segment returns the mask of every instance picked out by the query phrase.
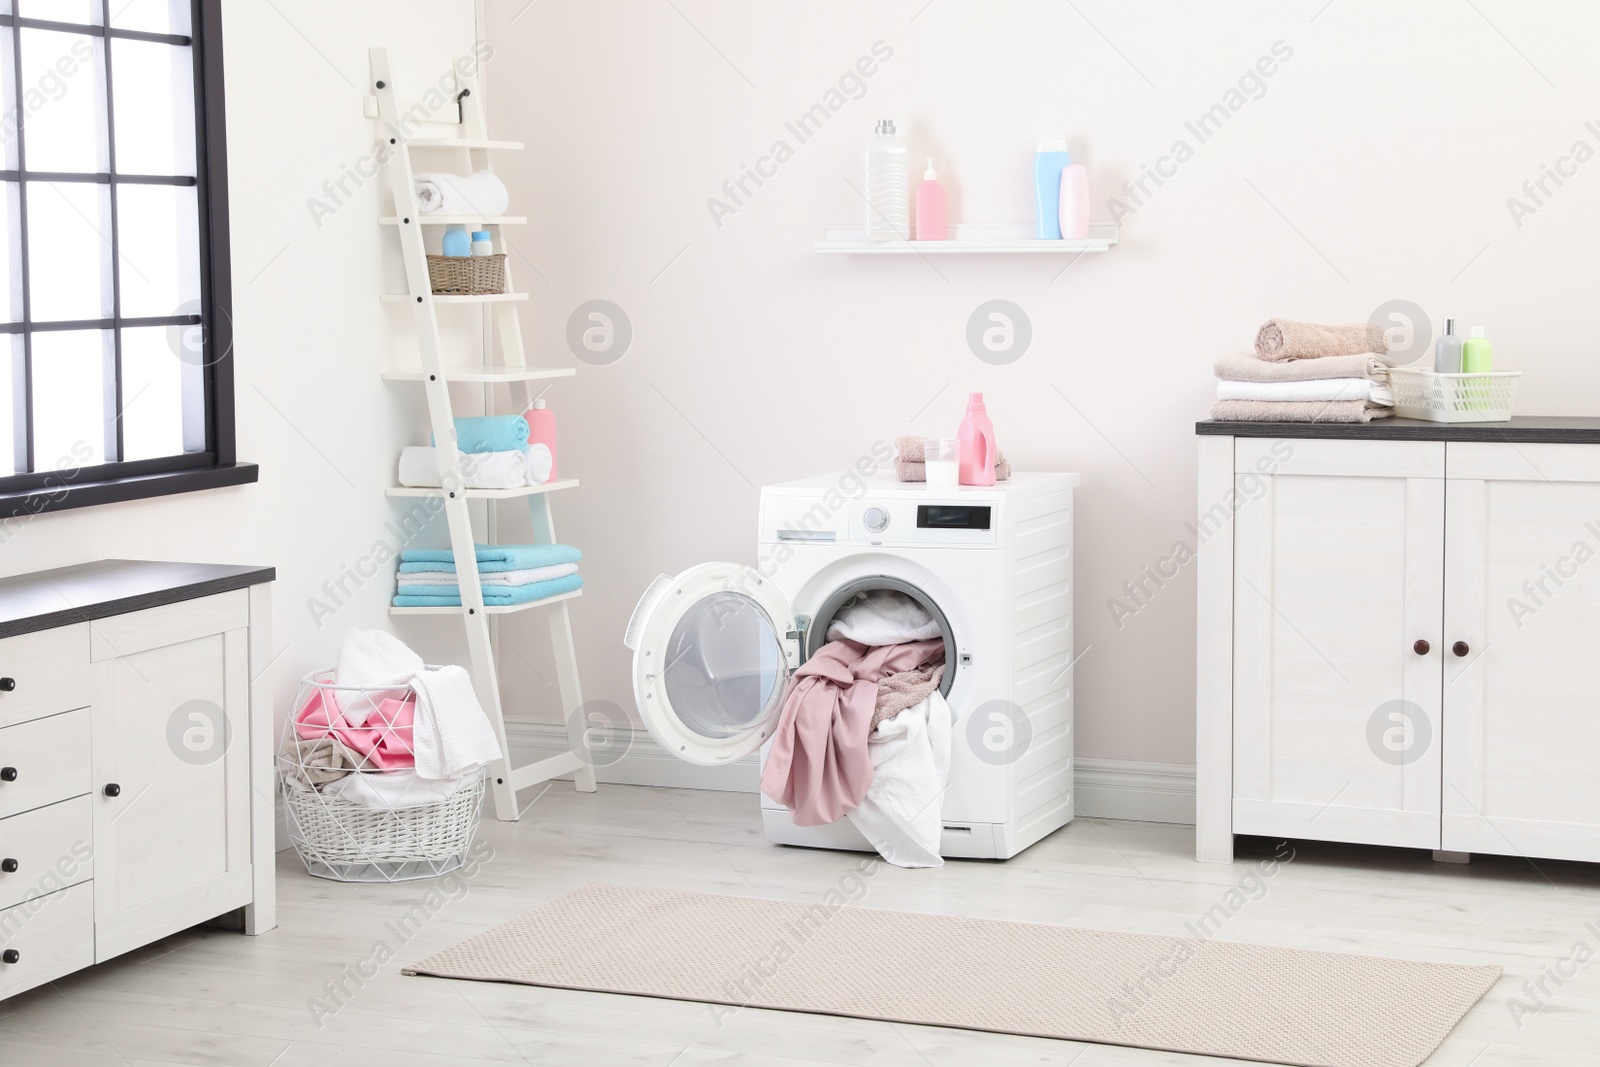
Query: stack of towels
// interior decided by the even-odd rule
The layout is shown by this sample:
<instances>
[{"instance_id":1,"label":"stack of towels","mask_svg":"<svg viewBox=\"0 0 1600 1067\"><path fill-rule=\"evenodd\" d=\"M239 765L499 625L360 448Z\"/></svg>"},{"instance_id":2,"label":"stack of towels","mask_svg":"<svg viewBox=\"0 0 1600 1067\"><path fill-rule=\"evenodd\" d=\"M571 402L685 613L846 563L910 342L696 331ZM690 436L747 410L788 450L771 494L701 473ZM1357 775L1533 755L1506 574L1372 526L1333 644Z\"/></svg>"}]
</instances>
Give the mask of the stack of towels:
<instances>
[{"instance_id":1,"label":"stack of towels","mask_svg":"<svg viewBox=\"0 0 1600 1067\"><path fill-rule=\"evenodd\" d=\"M571 546L559 544L475 546L483 602L487 606L523 604L574 591L583 585L577 568L582 552ZM461 606L461 594L452 550L410 549L401 553L397 593L392 602L397 607Z\"/></svg>"},{"instance_id":2,"label":"stack of towels","mask_svg":"<svg viewBox=\"0 0 1600 1067\"><path fill-rule=\"evenodd\" d=\"M550 478L555 460L547 444L529 442L530 430L525 417L517 416L462 417L454 420L461 468L466 488L505 489L546 483ZM439 487L441 483L436 447L404 447L399 461L398 482L407 487Z\"/></svg>"},{"instance_id":3,"label":"stack of towels","mask_svg":"<svg viewBox=\"0 0 1600 1067\"><path fill-rule=\"evenodd\" d=\"M1392 415L1394 400L1388 373L1395 364L1382 328L1368 323L1332 326L1273 319L1260 327L1253 352L1230 354L1217 361L1218 397L1210 416L1220 421L1363 423Z\"/></svg>"}]
</instances>

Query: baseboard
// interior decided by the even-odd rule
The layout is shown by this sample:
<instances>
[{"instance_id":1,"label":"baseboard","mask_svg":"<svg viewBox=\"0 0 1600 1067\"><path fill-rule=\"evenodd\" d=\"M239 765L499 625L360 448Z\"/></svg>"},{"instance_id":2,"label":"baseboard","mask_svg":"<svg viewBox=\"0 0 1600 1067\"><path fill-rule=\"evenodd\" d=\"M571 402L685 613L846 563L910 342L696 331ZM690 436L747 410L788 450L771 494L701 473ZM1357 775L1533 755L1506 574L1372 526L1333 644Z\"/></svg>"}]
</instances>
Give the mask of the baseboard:
<instances>
[{"instance_id":1,"label":"baseboard","mask_svg":"<svg viewBox=\"0 0 1600 1067\"><path fill-rule=\"evenodd\" d=\"M1149 762L1078 758L1075 767L1076 814L1092 818L1194 825L1195 816L1195 773L1193 767ZM596 768L596 778L602 783L747 792L758 790L759 764L754 755L724 767L694 766L667 753L641 728L608 728L600 738L602 752L621 754L604 758ZM513 758L519 764L553 756L567 749L566 731L560 724L508 721L506 725Z\"/></svg>"}]
</instances>

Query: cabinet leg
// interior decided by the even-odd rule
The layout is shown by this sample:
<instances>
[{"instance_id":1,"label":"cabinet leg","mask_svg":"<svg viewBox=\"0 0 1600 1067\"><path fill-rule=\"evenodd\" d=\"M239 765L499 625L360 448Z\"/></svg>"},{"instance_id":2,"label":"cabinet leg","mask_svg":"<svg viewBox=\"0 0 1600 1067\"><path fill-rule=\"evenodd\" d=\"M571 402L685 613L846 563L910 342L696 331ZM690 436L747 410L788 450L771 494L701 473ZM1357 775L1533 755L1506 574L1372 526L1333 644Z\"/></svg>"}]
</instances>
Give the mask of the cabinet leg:
<instances>
[{"instance_id":1,"label":"cabinet leg","mask_svg":"<svg viewBox=\"0 0 1600 1067\"><path fill-rule=\"evenodd\" d=\"M1435 849L1432 853L1433 862L1460 864L1469 864L1472 859L1472 853Z\"/></svg>"}]
</instances>

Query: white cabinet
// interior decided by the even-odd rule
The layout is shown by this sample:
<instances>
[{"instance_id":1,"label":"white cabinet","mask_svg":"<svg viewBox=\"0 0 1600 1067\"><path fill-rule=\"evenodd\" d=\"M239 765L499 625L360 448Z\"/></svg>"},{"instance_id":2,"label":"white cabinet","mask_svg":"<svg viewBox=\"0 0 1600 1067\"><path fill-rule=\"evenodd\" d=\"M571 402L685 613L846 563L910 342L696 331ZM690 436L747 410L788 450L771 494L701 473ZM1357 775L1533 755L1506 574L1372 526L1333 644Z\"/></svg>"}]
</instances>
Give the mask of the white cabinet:
<instances>
[{"instance_id":1,"label":"white cabinet","mask_svg":"<svg viewBox=\"0 0 1600 1067\"><path fill-rule=\"evenodd\" d=\"M1202 860L1229 861L1234 833L1600 861L1600 778L1591 770L1600 748L1600 715L1594 714L1594 649L1600 645L1600 445L1466 440L1385 440L1377 429L1369 439L1201 437L1197 855Z\"/></svg>"},{"instance_id":2,"label":"white cabinet","mask_svg":"<svg viewBox=\"0 0 1600 1067\"><path fill-rule=\"evenodd\" d=\"M161 564L127 563L116 569L94 564L75 615L87 621L0 638L0 773L0 998L241 908L247 932L258 933L274 926L270 711L264 675L269 661L269 572L242 568L182 568L174 575ZM0 581L0 627L29 626L26 577ZM50 583L72 588L58 571ZM195 596L218 585L240 586Z\"/></svg>"}]
</instances>

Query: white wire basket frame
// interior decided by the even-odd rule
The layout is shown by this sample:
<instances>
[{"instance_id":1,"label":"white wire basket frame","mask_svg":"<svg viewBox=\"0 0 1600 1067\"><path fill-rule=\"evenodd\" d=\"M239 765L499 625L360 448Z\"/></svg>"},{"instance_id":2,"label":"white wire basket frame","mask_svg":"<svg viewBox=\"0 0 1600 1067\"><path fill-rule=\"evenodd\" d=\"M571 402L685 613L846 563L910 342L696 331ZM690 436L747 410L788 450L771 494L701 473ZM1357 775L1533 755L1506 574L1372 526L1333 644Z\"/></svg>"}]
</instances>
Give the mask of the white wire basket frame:
<instances>
[{"instance_id":1,"label":"white wire basket frame","mask_svg":"<svg viewBox=\"0 0 1600 1067\"><path fill-rule=\"evenodd\" d=\"M441 876L463 867L477 831L486 786L481 769L453 783L420 782L412 769L411 724L403 721L404 704L416 696L407 684L373 687L336 685L332 669L312 671L303 677L279 747L279 794L291 843L311 876L344 882L393 882Z\"/></svg>"}]
</instances>

